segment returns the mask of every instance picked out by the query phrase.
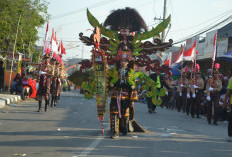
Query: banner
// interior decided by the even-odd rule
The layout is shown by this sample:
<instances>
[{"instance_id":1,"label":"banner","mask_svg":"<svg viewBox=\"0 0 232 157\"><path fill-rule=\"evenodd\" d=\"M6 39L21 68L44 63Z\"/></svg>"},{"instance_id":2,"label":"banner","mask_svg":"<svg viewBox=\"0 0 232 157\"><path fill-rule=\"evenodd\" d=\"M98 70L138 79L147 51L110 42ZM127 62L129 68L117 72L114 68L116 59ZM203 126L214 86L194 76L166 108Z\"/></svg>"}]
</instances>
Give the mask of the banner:
<instances>
[{"instance_id":1,"label":"banner","mask_svg":"<svg viewBox=\"0 0 232 157\"><path fill-rule=\"evenodd\" d=\"M96 95L97 107L98 119L103 121L105 112L106 104L106 87L107 89L106 80L107 82L106 75L106 60L104 52L101 50L95 49L94 47L93 52L93 66L95 75L96 91Z\"/></svg>"}]
</instances>

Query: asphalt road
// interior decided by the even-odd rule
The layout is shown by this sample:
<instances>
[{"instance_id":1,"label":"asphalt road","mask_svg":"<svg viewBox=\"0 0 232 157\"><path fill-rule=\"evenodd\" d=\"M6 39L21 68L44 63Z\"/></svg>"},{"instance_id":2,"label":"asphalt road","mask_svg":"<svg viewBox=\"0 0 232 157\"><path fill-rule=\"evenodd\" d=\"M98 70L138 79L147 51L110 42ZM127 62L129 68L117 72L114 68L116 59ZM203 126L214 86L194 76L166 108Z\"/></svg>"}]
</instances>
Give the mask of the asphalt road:
<instances>
[{"instance_id":1,"label":"asphalt road","mask_svg":"<svg viewBox=\"0 0 232 157\"><path fill-rule=\"evenodd\" d=\"M178 157L182 156L187 157L232 157L232 143L226 142L227 132L227 125L223 122L219 122L219 126L208 125L205 118L198 119L194 119L176 111L158 108L156 114L148 114L146 104L138 103L135 104L136 111L135 118L143 127L149 131L148 133L131 133L126 136L120 136L120 138L115 140L109 138L109 117L107 112L104 120L105 134L101 135L101 125L97 119L95 99L87 100L73 92L71 93L64 93L56 108L51 108L46 112L37 112L37 102L33 100L23 101L0 109L0 157L12 157L16 156L37 157L78 157L82 156L93 157Z\"/></svg>"}]
</instances>

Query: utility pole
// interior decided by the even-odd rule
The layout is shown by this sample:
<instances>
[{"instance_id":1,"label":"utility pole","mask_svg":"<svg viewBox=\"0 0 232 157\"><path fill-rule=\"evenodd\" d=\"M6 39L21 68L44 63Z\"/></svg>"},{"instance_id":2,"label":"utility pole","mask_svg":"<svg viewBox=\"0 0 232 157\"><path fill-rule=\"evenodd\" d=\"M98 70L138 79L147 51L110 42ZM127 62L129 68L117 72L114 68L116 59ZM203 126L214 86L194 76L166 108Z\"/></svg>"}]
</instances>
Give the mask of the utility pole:
<instances>
[{"instance_id":1,"label":"utility pole","mask_svg":"<svg viewBox=\"0 0 232 157\"><path fill-rule=\"evenodd\" d=\"M10 92L10 88L12 87L10 87L12 75L12 70L14 61L14 57L16 46L18 34L19 28L19 24L21 19L22 13L21 11L17 25L17 29L16 33L14 46L13 49L13 53L11 65L11 69L10 73L9 84L8 89Z\"/></svg>"},{"instance_id":2,"label":"utility pole","mask_svg":"<svg viewBox=\"0 0 232 157\"><path fill-rule=\"evenodd\" d=\"M165 20L166 16L166 6L167 0L164 0L164 4L163 17L163 22ZM165 40L165 29L162 33L161 40L163 43Z\"/></svg>"}]
</instances>

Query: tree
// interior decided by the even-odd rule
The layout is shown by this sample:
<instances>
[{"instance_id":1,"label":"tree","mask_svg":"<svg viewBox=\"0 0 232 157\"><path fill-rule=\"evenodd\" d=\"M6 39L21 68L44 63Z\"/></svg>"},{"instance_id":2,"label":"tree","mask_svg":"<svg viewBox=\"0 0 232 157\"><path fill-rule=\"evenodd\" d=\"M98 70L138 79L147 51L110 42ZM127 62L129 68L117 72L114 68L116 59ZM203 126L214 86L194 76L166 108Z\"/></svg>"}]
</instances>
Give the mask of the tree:
<instances>
[{"instance_id":1,"label":"tree","mask_svg":"<svg viewBox=\"0 0 232 157\"><path fill-rule=\"evenodd\" d=\"M1 0L0 3L0 51L2 55L4 55L8 52L12 52L12 49L14 42L16 34L17 24L19 20L20 15L21 15L18 35L16 48L16 52L24 52L27 54L31 55L36 52L34 46L36 41L39 39L37 33L38 35L38 31L37 29L43 25L49 17L48 13L47 12L47 7L48 3L44 0Z\"/></svg>"}]
</instances>

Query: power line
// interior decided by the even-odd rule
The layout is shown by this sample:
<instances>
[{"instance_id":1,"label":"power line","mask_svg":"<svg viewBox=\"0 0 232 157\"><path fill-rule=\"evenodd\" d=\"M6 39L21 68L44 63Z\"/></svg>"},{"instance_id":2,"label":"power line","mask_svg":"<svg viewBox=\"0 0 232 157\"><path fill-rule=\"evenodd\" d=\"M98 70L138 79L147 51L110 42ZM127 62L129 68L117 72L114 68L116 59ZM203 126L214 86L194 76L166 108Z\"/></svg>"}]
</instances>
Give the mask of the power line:
<instances>
[{"instance_id":1,"label":"power line","mask_svg":"<svg viewBox=\"0 0 232 157\"><path fill-rule=\"evenodd\" d=\"M69 16L80 12L85 11L87 7L82 7L84 8L77 9L77 10L66 13L59 15L55 16L50 20L53 20L65 17L65 16ZM92 4L94 5L89 5L88 8L93 8L101 6L109 3L117 1L118 0L111 1L113 0L106 0L102 1L98 3Z\"/></svg>"},{"instance_id":2,"label":"power line","mask_svg":"<svg viewBox=\"0 0 232 157\"><path fill-rule=\"evenodd\" d=\"M204 33L209 31L210 30L219 26L229 21L230 20L232 20L232 15L230 15L230 16L218 23L211 26L211 25L205 28L204 28L201 30L193 34L179 40L176 41L178 42L173 43L173 45L178 44L186 40L187 39L191 38L192 37L198 36Z\"/></svg>"},{"instance_id":3,"label":"power line","mask_svg":"<svg viewBox=\"0 0 232 157\"><path fill-rule=\"evenodd\" d=\"M215 19L218 18L216 21L213 22L215 22L219 20L226 15L228 15L228 13L232 11L232 10L229 10L225 12L209 20L203 22L199 24L186 28L176 30L172 30L172 32L176 32L183 31L183 30L190 29L201 26L202 25Z\"/></svg>"}]
</instances>

